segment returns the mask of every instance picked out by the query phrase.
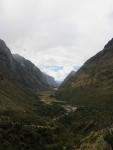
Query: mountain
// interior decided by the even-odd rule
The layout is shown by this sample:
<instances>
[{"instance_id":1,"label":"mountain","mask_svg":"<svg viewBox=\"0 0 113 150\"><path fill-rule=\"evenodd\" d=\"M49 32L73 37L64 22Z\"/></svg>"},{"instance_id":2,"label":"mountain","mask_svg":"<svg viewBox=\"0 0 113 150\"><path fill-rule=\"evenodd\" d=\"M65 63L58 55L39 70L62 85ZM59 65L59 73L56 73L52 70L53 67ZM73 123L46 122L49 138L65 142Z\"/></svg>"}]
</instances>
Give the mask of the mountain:
<instances>
[{"instance_id":1,"label":"mountain","mask_svg":"<svg viewBox=\"0 0 113 150\"><path fill-rule=\"evenodd\" d=\"M72 149L73 145L70 141L66 142L71 139L71 133L67 136L67 132L68 130L64 128L63 123L58 120L68 114L64 108L64 105L59 104L55 98L54 91L46 91L47 90L53 89L55 82L53 78L47 75L42 72L31 62L23 57L16 54L12 54L8 47L6 45L4 41L0 40L0 150L21 150L19 149L28 150L46 150L65 149ZM44 100L51 101L48 105ZM44 96L44 91L46 93Z\"/></svg>"},{"instance_id":2,"label":"mountain","mask_svg":"<svg viewBox=\"0 0 113 150\"><path fill-rule=\"evenodd\" d=\"M43 73L43 75L46 80L48 84L49 85L54 88L57 88L58 86L58 85L54 78L49 75L48 75L45 73Z\"/></svg>"},{"instance_id":3,"label":"mountain","mask_svg":"<svg viewBox=\"0 0 113 150\"><path fill-rule=\"evenodd\" d=\"M23 84L25 83L21 83L22 79L21 73L17 71L18 69L16 65L15 66L16 62L11 52L3 40L0 40L0 116L5 116L13 118L17 118L21 116L21 120L23 118L27 118L28 114L34 114L34 104L40 103L39 100L38 96L33 92L34 91ZM28 113L25 113L26 112ZM35 118L35 115L34 116Z\"/></svg>"},{"instance_id":4,"label":"mountain","mask_svg":"<svg viewBox=\"0 0 113 150\"><path fill-rule=\"evenodd\" d=\"M45 90L52 89L52 87L48 82L46 78L46 76L44 76L43 72L41 72L39 68L36 67L33 63L21 56L17 54L13 54L14 61L15 67L16 68L15 71L17 75L16 76L18 81L25 86L27 86L29 88L36 90ZM52 78L51 76L50 78Z\"/></svg>"},{"instance_id":5,"label":"mountain","mask_svg":"<svg viewBox=\"0 0 113 150\"><path fill-rule=\"evenodd\" d=\"M63 147L63 145L60 141L58 135L55 130L55 124L53 127L53 117L57 117L58 114L62 114L65 110L63 108L52 104L48 105L44 103L40 100L38 91L42 91L54 88L49 84L46 77L33 63L18 55L13 55L3 40L0 40L0 150L19 150L21 149L26 150L31 149L35 150L60 149L59 147ZM48 76L49 80L52 78Z\"/></svg>"},{"instance_id":6,"label":"mountain","mask_svg":"<svg viewBox=\"0 0 113 150\"><path fill-rule=\"evenodd\" d=\"M12 76L14 68L14 64L13 61L14 63L13 57L10 51L3 40L0 40L0 77L3 78L7 77L8 78L12 78Z\"/></svg>"},{"instance_id":7,"label":"mountain","mask_svg":"<svg viewBox=\"0 0 113 150\"><path fill-rule=\"evenodd\" d=\"M112 106L113 102L113 39L112 39L105 45L104 49L91 58L87 61L85 63L76 73L73 77L68 80L68 79L64 80L68 82L65 82L65 86L61 86L59 89L59 97L61 97L61 99L67 100L67 101L77 105L95 106L107 108L108 104L110 106Z\"/></svg>"},{"instance_id":8,"label":"mountain","mask_svg":"<svg viewBox=\"0 0 113 150\"><path fill-rule=\"evenodd\" d=\"M16 54L12 54L11 52L3 40L0 40L0 136L0 150L18 150L22 149L25 150L32 149L37 150L37 149L41 150L52 149L61 149L58 147L63 147L62 142L60 145L60 140L56 131L53 119L64 113L64 108L58 105L53 104L49 105L46 104L39 99L40 92L47 90L53 89L53 85L54 79L48 75L46 75L42 72L31 62L23 57ZM48 82L51 81L51 83Z\"/></svg>"},{"instance_id":9,"label":"mountain","mask_svg":"<svg viewBox=\"0 0 113 150\"><path fill-rule=\"evenodd\" d=\"M59 88L61 87L62 88L66 86L67 86L69 80L70 83L73 78L76 72L75 71L71 71L69 74L64 80L61 84Z\"/></svg>"},{"instance_id":10,"label":"mountain","mask_svg":"<svg viewBox=\"0 0 113 150\"><path fill-rule=\"evenodd\" d=\"M0 40L0 76L1 78L5 78L13 80L26 87L35 90L45 90L52 89L53 87L52 82L54 85L55 83L54 78L48 75L44 75L44 73L37 67L31 62L23 57L17 54L11 54L11 52L3 40ZM52 83L47 82L49 81L47 80L51 80Z\"/></svg>"},{"instance_id":11,"label":"mountain","mask_svg":"<svg viewBox=\"0 0 113 150\"><path fill-rule=\"evenodd\" d=\"M30 88L38 90L47 90L55 88L53 87L56 86L56 83L54 79L54 78L46 74L45 74L31 62L23 57L17 54L13 54L13 57L15 61L16 71L18 75L19 73L19 79L21 83L29 87Z\"/></svg>"},{"instance_id":12,"label":"mountain","mask_svg":"<svg viewBox=\"0 0 113 150\"><path fill-rule=\"evenodd\" d=\"M32 113L34 114L33 116L37 118L34 112L35 108L37 110L36 106L38 105L41 107L42 104L41 103L38 96L37 92L40 91L53 89L53 87L49 83L45 75L31 62L23 57L17 54L12 54L9 48L8 48L3 40L0 40L0 114L6 112L10 112L8 115L13 112L16 114L14 116L18 115L24 112L29 112L27 113L23 113L25 114L20 117L27 116L29 113L29 117ZM53 80L53 78L48 75L46 76L51 80Z\"/></svg>"},{"instance_id":13,"label":"mountain","mask_svg":"<svg viewBox=\"0 0 113 150\"><path fill-rule=\"evenodd\" d=\"M63 100L68 100L66 101L59 101L55 95L56 91L45 91L54 87L54 79L42 72L30 61L17 54L12 54L4 42L5 41L0 40L0 150L19 150L21 149L26 150L30 149L37 150L51 150L55 149L62 150L62 149L69 150L77 149L78 150L98 150L102 149L111 150L113 147L113 141L112 143L113 135L113 107L112 103L113 89L113 68L112 70L113 62L113 39L105 46L104 50L99 53L87 61L80 70L76 73L72 71L59 88L58 92L58 96ZM88 106L97 106L93 108ZM103 109L99 106L104 106L104 109Z\"/></svg>"}]
</instances>

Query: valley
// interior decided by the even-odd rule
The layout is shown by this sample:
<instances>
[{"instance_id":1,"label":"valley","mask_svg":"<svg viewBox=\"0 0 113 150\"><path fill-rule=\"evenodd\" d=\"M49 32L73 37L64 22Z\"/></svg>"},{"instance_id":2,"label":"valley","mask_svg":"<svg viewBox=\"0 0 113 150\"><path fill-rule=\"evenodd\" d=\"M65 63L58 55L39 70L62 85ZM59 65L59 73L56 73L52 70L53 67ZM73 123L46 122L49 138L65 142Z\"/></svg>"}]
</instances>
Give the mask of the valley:
<instances>
[{"instance_id":1,"label":"valley","mask_svg":"<svg viewBox=\"0 0 113 150\"><path fill-rule=\"evenodd\" d=\"M36 66L33 63L21 56L16 54L12 54L8 47L6 45L4 41L0 40L0 150L112 150L113 148L113 98L113 71L112 67L113 61L113 38L105 47L103 50L88 60L76 73L73 70L69 75L59 87L53 77L44 73Z\"/></svg>"}]
</instances>

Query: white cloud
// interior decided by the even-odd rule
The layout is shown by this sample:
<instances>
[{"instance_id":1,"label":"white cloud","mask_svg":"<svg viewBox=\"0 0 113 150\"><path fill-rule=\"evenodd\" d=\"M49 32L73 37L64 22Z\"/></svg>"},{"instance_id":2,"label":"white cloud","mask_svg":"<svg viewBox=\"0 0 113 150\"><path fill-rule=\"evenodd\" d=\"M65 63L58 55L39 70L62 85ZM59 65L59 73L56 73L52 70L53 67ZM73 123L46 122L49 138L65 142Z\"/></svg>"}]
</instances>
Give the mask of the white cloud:
<instances>
[{"instance_id":1,"label":"white cloud","mask_svg":"<svg viewBox=\"0 0 113 150\"><path fill-rule=\"evenodd\" d=\"M87 59L96 53L101 50L108 40L113 37L113 26L112 28L113 20L113 0L52 0L0 0L0 32L1 38L3 38L11 48L13 52L18 53L29 59L33 62L38 66L47 72L52 75L57 79L63 79L68 72L73 69L74 66L79 66L83 64ZM47 66L63 66L63 70L56 71L42 67L42 65Z\"/></svg>"},{"instance_id":2,"label":"white cloud","mask_svg":"<svg viewBox=\"0 0 113 150\"><path fill-rule=\"evenodd\" d=\"M59 66L55 66L51 67L47 66L43 66L41 67L43 71L49 74L54 77L56 77L54 78L58 81L60 81L64 80L64 79L72 70L77 71L79 68L79 66L71 67L73 66L63 66L65 67Z\"/></svg>"}]
</instances>

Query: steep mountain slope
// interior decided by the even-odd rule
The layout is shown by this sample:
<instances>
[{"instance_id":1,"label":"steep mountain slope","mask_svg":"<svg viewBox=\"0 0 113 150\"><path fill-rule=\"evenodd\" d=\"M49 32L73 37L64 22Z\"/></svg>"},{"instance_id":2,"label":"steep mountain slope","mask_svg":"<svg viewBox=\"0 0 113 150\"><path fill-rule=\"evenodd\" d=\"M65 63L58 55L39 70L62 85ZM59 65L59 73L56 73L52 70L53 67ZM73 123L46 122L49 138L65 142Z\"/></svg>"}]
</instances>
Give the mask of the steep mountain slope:
<instances>
[{"instance_id":1,"label":"steep mountain slope","mask_svg":"<svg viewBox=\"0 0 113 150\"><path fill-rule=\"evenodd\" d=\"M44 77L49 85L54 88L57 88L58 86L58 85L54 78L49 75L48 75L45 73L43 73Z\"/></svg>"},{"instance_id":2,"label":"steep mountain slope","mask_svg":"<svg viewBox=\"0 0 113 150\"><path fill-rule=\"evenodd\" d=\"M43 74L33 63L21 56L17 54L15 54L13 55L15 67L16 68L15 71L17 75L16 76L21 83L22 84L28 87L29 88L37 90L46 90L51 88L51 87L48 83L46 79L43 75Z\"/></svg>"},{"instance_id":3,"label":"steep mountain slope","mask_svg":"<svg viewBox=\"0 0 113 150\"><path fill-rule=\"evenodd\" d=\"M4 41L0 40L0 77L1 79L5 78L9 79L14 80L20 84L27 87L28 88L36 90L43 90L52 89L53 87L53 85L47 81L49 77L49 80L53 80L53 78L52 77L48 75L44 75L44 73L40 71L40 69L36 67L33 63L21 56L17 54L13 54L12 56L11 52L6 45ZM55 85L55 80L54 83Z\"/></svg>"},{"instance_id":4,"label":"steep mountain slope","mask_svg":"<svg viewBox=\"0 0 113 150\"><path fill-rule=\"evenodd\" d=\"M20 69L20 62L17 63L17 61L11 53L11 52L6 45L4 41L0 40L0 114L3 113L7 112L8 115L13 112L16 112L14 113L15 115L13 116L20 115L18 114L25 113L22 115L20 116L22 117L25 115L26 117L29 113L34 114L34 108L35 110L34 104L40 104L38 96L37 96L33 90L34 90L31 85L33 84L31 83L30 82L30 86L26 85L22 75L26 75L25 72L25 70L22 70L22 66ZM29 83L32 79L33 77L32 75L30 79L26 78L26 81L27 79ZM29 73L29 66L28 69L25 65L26 71L26 73ZM42 88L39 84L36 88L40 89ZM40 82L40 78L37 77L39 80ZM49 88L48 84L46 87L48 86ZM40 74L42 75L41 72ZM45 85L44 88L45 90ZM23 112L28 112L26 113ZM28 65L30 65L29 63ZM10 113L8 113L9 111Z\"/></svg>"},{"instance_id":5,"label":"steep mountain slope","mask_svg":"<svg viewBox=\"0 0 113 150\"><path fill-rule=\"evenodd\" d=\"M46 75L44 76L43 72L40 71L33 63L18 55L17 54L13 55L12 56L11 52L3 40L0 40L0 114L2 113L6 113L7 111L7 115L9 115L14 112L14 116L19 115L20 113L21 118L23 118L29 120L28 118L29 118L31 116L36 119L37 117L41 118L38 115L38 107L43 107L43 105L40 101L38 97L37 92L41 90L41 91L51 89L53 88L48 82L47 78L46 80ZM53 79L54 78L50 77L48 78L52 78ZM27 119L27 117L24 116L28 116L28 117Z\"/></svg>"},{"instance_id":6,"label":"steep mountain slope","mask_svg":"<svg viewBox=\"0 0 113 150\"><path fill-rule=\"evenodd\" d=\"M69 74L64 80L61 84L59 88L61 87L62 88L66 86L69 80L69 83L73 78L74 77L76 72L75 71L71 71Z\"/></svg>"},{"instance_id":7,"label":"steep mountain slope","mask_svg":"<svg viewBox=\"0 0 113 150\"><path fill-rule=\"evenodd\" d=\"M65 149L69 150L70 144L72 148L74 145L67 142L71 135L68 138L67 134L66 129L63 128L63 132L64 133L60 134L62 129L61 126L57 125L58 119L67 114L63 106L54 102L55 103L47 104L39 99L39 94L38 90L43 90L50 89L53 82L53 78L49 77L50 76L44 74L33 64L29 61L22 57L18 55L12 55L10 51L2 40L0 40L0 150L21 150L19 149L28 150L50 150L61 149ZM51 79L52 83L48 83ZM52 100L52 96L54 95L50 95Z\"/></svg>"},{"instance_id":8,"label":"steep mountain slope","mask_svg":"<svg viewBox=\"0 0 113 150\"><path fill-rule=\"evenodd\" d=\"M0 40L0 75L1 79L7 77L8 78L12 78L13 71L14 67L13 61L13 57L10 51L6 45L4 41Z\"/></svg>"},{"instance_id":9,"label":"steep mountain slope","mask_svg":"<svg viewBox=\"0 0 113 150\"><path fill-rule=\"evenodd\" d=\"M103 50L98 53L93 57L88 60L79 70L72 79L72 78L65 83L65 87L63 86L60 87L59 92L60 97L61 97L65 100L67 100L75 104L84 105L88 106L89 105L94 106L98 107L96 106L107 108L107 105L112 106L113 102L113 38L104 48Z\"/></svg>"},{"instance_id":10,"label":"steep mountain slope","mask_svg":"<svg viewBox=\"0 0 113 150\"><path fill-rule=\"evenodd\" d=\"M0 150L19 150L21 149L26 150L31 149L36 150L59 149L63 147L63 145L60 141L58 135L56 135L56 129L52 119L63 112L64 112L64 108L52 104L47 106L45 103L41 102L38 96L38 90L44 90L51 89L51 84L49 84L47 79L45 75L33 64L29 61L22 57L18 55L12 55L10 51L7 47L4 41L0 40ZM52 78L48 76L49 80Z\"/></svg>"}]
</instances>

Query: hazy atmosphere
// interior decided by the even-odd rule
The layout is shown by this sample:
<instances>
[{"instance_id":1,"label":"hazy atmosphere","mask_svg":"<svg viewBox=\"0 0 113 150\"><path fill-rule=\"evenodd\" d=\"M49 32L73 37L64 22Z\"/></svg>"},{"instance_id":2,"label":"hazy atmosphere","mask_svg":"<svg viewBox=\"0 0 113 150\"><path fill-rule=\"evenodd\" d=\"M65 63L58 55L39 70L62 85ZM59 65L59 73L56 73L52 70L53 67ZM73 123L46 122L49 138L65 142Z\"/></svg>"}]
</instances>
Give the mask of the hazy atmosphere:
<instances>
[{"instance_id":1,"label":"hazy atmosphere","mask_svg":"<svg viewBox=\"0 0 113 150\"><path fill-rule=\"evenodd\" d=\"M13 53L18 53L26 58L30 60L34 63L43 71L53 76L57 80L61 80L72 70L76 70L90 57L95 54L102 49L105 44L112 38L113 32L113 0L51 0L0 0L0 37L5 40L8 45Z\"/></svg>"}]
</instances>

